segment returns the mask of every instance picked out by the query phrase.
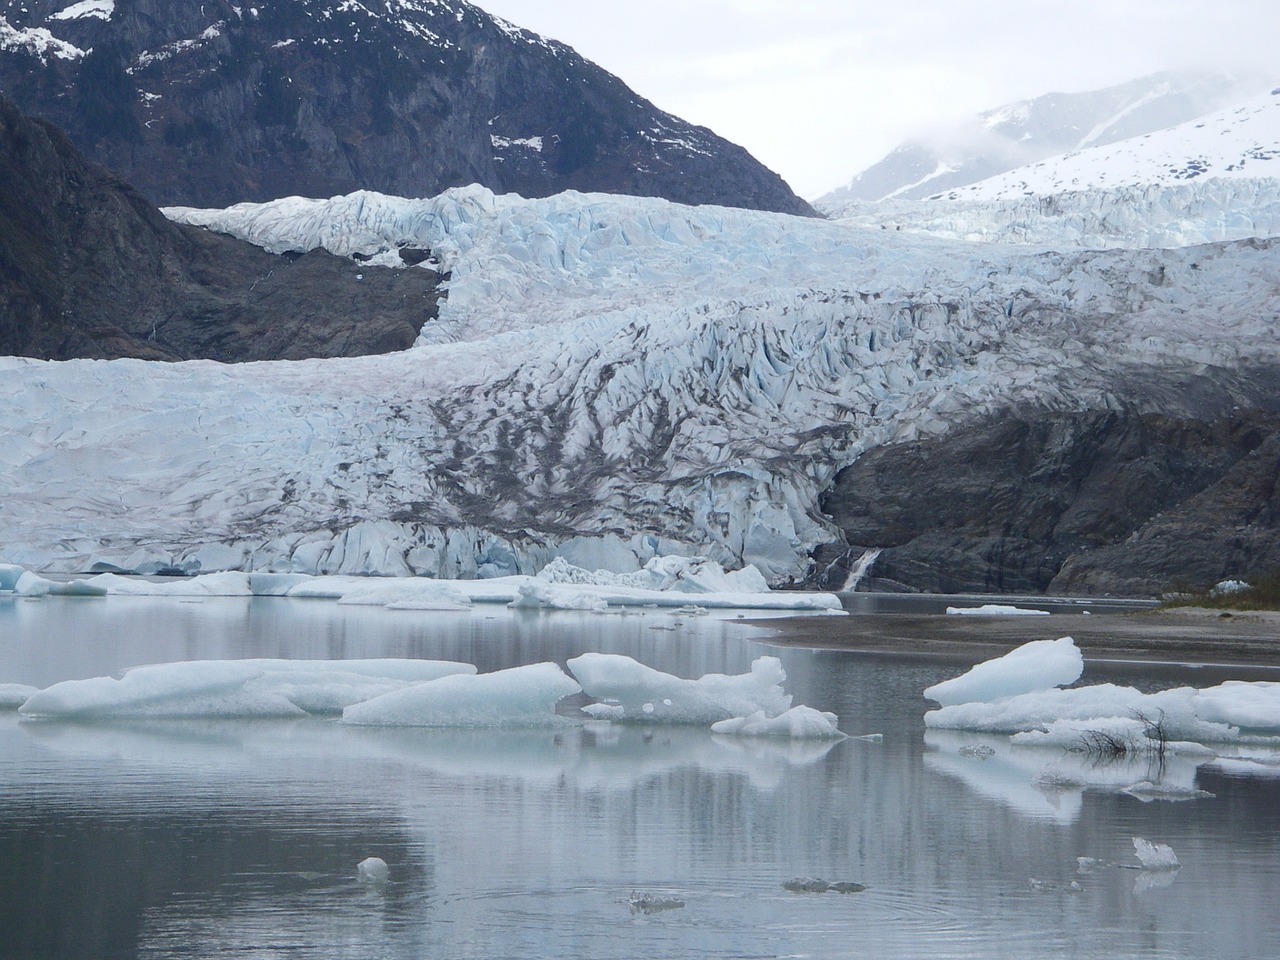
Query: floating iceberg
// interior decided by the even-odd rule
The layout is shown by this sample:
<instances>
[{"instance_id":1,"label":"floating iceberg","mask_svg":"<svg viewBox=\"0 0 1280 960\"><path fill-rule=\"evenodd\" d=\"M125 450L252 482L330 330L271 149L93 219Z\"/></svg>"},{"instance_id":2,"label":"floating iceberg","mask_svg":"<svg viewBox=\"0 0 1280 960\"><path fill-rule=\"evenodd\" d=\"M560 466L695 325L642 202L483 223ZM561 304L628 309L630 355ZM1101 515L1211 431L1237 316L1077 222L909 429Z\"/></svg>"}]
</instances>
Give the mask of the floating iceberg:
<instances>
[{"instance_id":1,"label":"floating iceberg","mask_svg":"<svg viewBox=\"0 0 1280 960\"><path fill-rule=\"evenodd\" d=\"M776 657L761 657L753 662L749 673L741 675L708 674L697 680L685 679L658 671L622 655L588 653L568 661L568 666L587 694L605 702L601 714L607 718L634 721L697 724L709 724L762 712L767 716L777 716L791 708L791 698L781 687L786 675Z\"/></svg>"},{"instance_id":2,"label":"floating iceberg","mask_svg":"<svg viewBox=\"0 0 1280 960\"><path fill-rule=\"evenodd\" d=\"M1083 672L1083 658L1071 637L1064 637L1056 640L1030 642L1001 657L978 664L962 676L933 685L924 691L924 696L945 706L974 702L991 702L1005 697L1069 685L1079 679Z\"/></svg>"},{"instance_id":3,"label":"floating iceberg","mask_svg":"<svg viewBox=\"0 0 1280 960\"><path fill-rule=\"evenodd\" d=\"M747 717L732 718L714 723L711 728L713 733L751 737L781 737L795 739L840 739L846 736L838 730L838 718L834 713L824 712L802 705L798 705L775 717L770 717L763 711L758 711Z\"/></svg>"},{"instance_id":4,"label":"floating iceberg","mask_svg":"<svg viewBox=\"0 0 1280 960\"><path fill-rule=\"evenodd\" d=\"M1021 744L1064 745L1090 731L1138 742L1155 734L1168 749L1186 753L1205 752L1197 745L1231 743L1280 744L1280 683L1231 681L1205 689L1182 687L1149 693L1110 683L1055 689L1080 678L1084 664L1071 638L1031 642L1003 657L981 663L962 676L932 686L923 693L944 706L925 715L926 726L937 729L953 729L1015 734Z\"/></svg>"},{"instance_id":5,"label":"floating iceberg","mask_svg":"<svg viewBox=\"0 0 1280 960\"><path fill-rule=\"evenodd\" d=\"M387 882L389 875L389 867L383 859L376 857L370 857L361 861L357 866L357 874L359 881L378 884Z\"/></svg>"},{"instance_id":6,"label":"floating iceberg","mask_svg":"<svg viewBox=\"0 0 1280 960\"><path fill-rule=\"evenodd\" d=\"M1171 847L1162 843L1155 843L1139 837L1133 837L1133 843L1136 854L1142 865L1143 869L1152 870L1168 870L1177 869L1180 865L1178 860Z\"/></svg>"},{"instance_id":7,"label":"floating iceberg","mask_svg":"<svg viewBox=\"0 0 1280 960\"><path fill-rule=\"evenodd\" d=\"M441 679L419 684L347 707L343 712L343 721L352 724L383 726L471 727L529 727L554 725L568 722L555 713L555 705L564 698L579 692L581 688L554 663L538 663L485 674L448 676Z\"/></svg>"},{"instance_id":8,"label":"floating iceberg","mask_svg":"<svg viewBox=\"0 0 1280 960\"><path fill-rule=\"evenodd\" d=\"M245 660L235 661L193 661L135 667L118 679L109 677L64 681L31 694L18 709L24 717L52 719L191 717L283 717L340 712L345 706L409 686L451 675L475 673L475 665L445 661L389 660L338 661Z\"/></svg>"},{"instance_id":9,"label":"floating iceberg","mask_svg":"<svg viewBox=\"0 0 1280 960\"><path fill-rule=\"evenodd\" d=\"M945 611L947 615L1005 616L1047 616L1051 614L1047 611L1023 608L1009 605L991 604L986 604L976 607L954 607L948 606Z\"/></svg>"},{"instance_id":10,"label":"floating iceberg","mask_svg":"<svg viewBox=\"0 0 1280 960\"><path fill-rule=\"evenodd\" d=\"M641 571L622 574L576 567L559 557L537 575L451 580L422 577L317 576L298 574L223 572L165 580L128 577L110 573L63 582L47 579L15 565L0 565L0 587L27 596L287 597L293 599L325 599L348 605L382 606L402 610L468 610L472 604L498 603L523 608L602 611L611 606L641 606L678 607L688 604L692 593L703 608L789 610L843 614L840 599L833 594L771 591L763 576L753 566L728 572L709 558L653 557Z\"/></svg>"}]
</instances>

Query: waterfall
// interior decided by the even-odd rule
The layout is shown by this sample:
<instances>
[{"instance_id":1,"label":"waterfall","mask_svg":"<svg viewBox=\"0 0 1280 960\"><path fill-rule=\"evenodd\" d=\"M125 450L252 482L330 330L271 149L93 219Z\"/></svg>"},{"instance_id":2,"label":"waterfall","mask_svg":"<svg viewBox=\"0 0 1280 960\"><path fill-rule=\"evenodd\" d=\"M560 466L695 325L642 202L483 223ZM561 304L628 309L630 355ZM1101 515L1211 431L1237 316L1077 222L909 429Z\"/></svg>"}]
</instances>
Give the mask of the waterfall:
<instances>
[{"instance_id":1,"label":"waterfall","mask_svg":"<svg viewBox=\"0 0 1280 960\"><path fill-rule=\"evenodd\" d=\"M854 593L859 583L868 573L881 552L881 548L873 548L865 551L851 569L844 585L838 592L843 593Z\"/></svg>"}]
</instances>

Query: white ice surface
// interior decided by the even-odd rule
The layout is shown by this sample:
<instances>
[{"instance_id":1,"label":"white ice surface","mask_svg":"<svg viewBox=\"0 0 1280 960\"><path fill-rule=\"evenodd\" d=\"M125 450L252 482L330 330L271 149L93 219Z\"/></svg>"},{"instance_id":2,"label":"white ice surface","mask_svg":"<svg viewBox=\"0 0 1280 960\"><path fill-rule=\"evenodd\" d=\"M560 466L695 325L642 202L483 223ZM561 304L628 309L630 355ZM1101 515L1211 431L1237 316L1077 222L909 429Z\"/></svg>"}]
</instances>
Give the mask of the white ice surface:
<instances>
[{"instance_id":1,"label":"white ice surface","mask_svg":"<svg viewBox=\"0 0 1280 960\"><path fill-rule=\"evenodd\" d=\"M554 663L538 663L485 674L451 676L420 684L349 706L343 712L343 721L350 724L381 726L465 727L532 727L565 724L569 722L555 713L555 706L561 700L580 691L580 686Z\"/></svg>"},{"instance_id":2,"label":"white ice surface","mask_svg":"<svg viewBox=\"0 0 1280 960\"><path fill-rule=\"evenodd\" d=\"M302 716L308 713L337 713L350 704L446 676L474 674L474 665L443 661L397 659L320 661L258 659L233 661L190 661L142 666L128 670L119 679L108 677L63 681L30 695L18 710L24 717L51 719Z\"/></svg>"},{"instance_id":3,"label":"white ice surface","mask_svg":"<svg viewBox=\"0 0 1280 960\"><path fill-rule=\"evenodd\" d=\"M1055 682L1069 683L1080 677L1084 664L1069 637L1054 641L1034 641L1004 657L981 663L963 676L929 687L924 694L944 705L924 715L929 728L1017 734L1020 742L1063 745L1092 729L1130 739L1147 723L1158 723L1174 751L1193 753L1201 744L1280 744L1280 681L1230 681L1208 688L1178 687L1150 693L1108 683L1053 689Z\"/></svg>"},{"instance_id":4,"label":"white ice surface","mask_svg":"<svg viewBox=\"0 0 1280 960\"><path fill-rule=\"evenodd\" d=\"M946 706L974 702L988 702L1015 695L1069 685L1079 679L1084 670L1083 657L1071 637L1064 637L1056 640L1032 641L1001 657L980 663L961 676L934 685L924 690L924 696Z\"/></svg>"},{"instance_id":5,"label":"white ice surface","mask_svg":"<svg viewBox=\"0 0 1280 960\"><path fill-rule=\"evenodd\" d=\"M1196 398L1180 390L1147 390L1162 377L1230 378L1243 363L1280 361L1274 255L1267 243L1174 250L1063 252L960 243L838 223L637 198L571 194L530 201L467 187L424 201L363 194L171 214L283 250L327 246L336 252L393 253L401 242L433 249L452 278L440 319L426 324L416 349L380 357L250 364L0 360L8 416L0 426L0 528L6 531L6 559L59 573L84 570L99 562L134 571L247 569L281 573L426 574L442 579L535 573L558 555L577 565L635 572L656 555L701 554L729 567L752 563L773 583L804 574L811 549L835 536L817 505L837 470L871 447L947 430L955 421L1023 402L1060 410L1127 405L1173 414Z\"/></svg>"},{"instance_id":6,"label":"white ice surface","mask_svg":"<svg viewBox=\"0 0 1280 960\"><path fill-rule=\"evenodd\" d=\"M844 613L836 595L795 591L773 592L755 568L726 572L719 564L704 558L656 557L643 570L628 574L581 570L559 558L549 566L547 575L445 581L427 577L372 577L228 572L165 580L130 578L108 573L64 582L42 577L11 564L3 568L16 593L24 595L216 597L276 596L297 599L325 599L348 605L382 606L404 610L467 610L472 604L499 603L532 608L603 611L611 606L681 607L690 604L692 593L703 608L785 610ZM714 587L731 588L741 592L704 592Z\"/></svg>"},{"instance_id":7,"label":"white ice surface","mask_svg":"<svg viewBox=\"0 0 1280 960\"><path fill-rule=\"evenodd\" d=\"M762 712L767 716L778 716L791 708L791 696L783 691L784 671L776 657L762 657L752 662L750 673L739 675L708 674L696 680L681 678L655 670L626 656L600 653L587 653L568 661L568 667L588 695L605 703L604 716L630 722L709 724Z\"/></svg>"},{"instance_id":8,"label":"white ice surface","mask_svg":"<svg viewBox=\"0 0 1280 960\"><path fill-rule=\"evenodd\" d=\"M13 710L18 708L34 694L39 692L39 688L33 687L28 685L12 683L0 683L0 710Z\"/></svg>"},{"instance_id":9,"label":"white ice surface","mask_svg":"<svg viewBox=\"0 0 1280 960\"><path fill-rule=\"evenodd\" d=\"M711 729L713 733L749 737L779 737L793 739L838 739L846 737L838 728L838 717L833 713L821 711L799 704L777 716L770 716L764 711L758 711L746 717L731 718L713 723Z\"/></svg>"},{"instance_id":10,"label":"white ice surface","mask_svg":"<svg viewBox=\"0 0 1280 960\"><path fill-rule=\"evenodd\" d=\"M946 615L1002 616L1045 616L1049 615L1048 611L1035 610L1008 605L994 604L986 604L976 607L946 607Z\"/></svg>"},{"instance_id":11,"label":"white ice surface","mask_svg":"<svg viewBox=\"0 0 1280 960\"><path fill-rule=\"evenodd\" d=\"M1180 865L1177 857L1169 845L1150 841L1143 838L1134 837L1133 842L1135 852L1144 869L1153 870L1169 870L1178 868Z\"/></svg>"}]
</instances>

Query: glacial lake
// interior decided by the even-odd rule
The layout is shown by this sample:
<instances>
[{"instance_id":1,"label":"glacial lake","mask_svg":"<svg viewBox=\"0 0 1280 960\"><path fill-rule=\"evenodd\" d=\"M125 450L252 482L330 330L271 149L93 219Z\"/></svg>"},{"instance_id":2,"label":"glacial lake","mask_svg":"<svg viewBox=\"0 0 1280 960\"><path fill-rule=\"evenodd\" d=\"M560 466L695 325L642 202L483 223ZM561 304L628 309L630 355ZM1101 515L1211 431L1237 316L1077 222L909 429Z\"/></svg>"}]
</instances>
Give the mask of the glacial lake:
<instances>
[{"instance_id":1,"label":"glacial lake","mask_svg":"<svg viewBox=\"0 0 1280 960\"><path fill-rule=\"evenodd\" d=\"M1146 763L1125 767L962 733L925 732L923 688L965 669L967 662L772 647L767 628L655 610L619 615L513 612L497 606L462 614L410 612L281 599L28 599L0 597L0 681L44 686L61 679L106 675L143 663L198 659L414 657L471 661L485 671L595 651L621 653L678 676L743 672L762 654L781 657L795 702L835 712L845 732L884 739L797 744L718 737L703 729L621 726L514 732L349 728L333 720L97 723L20 722L15 713L0 713L0 958L501 958L1202 958L1263 960L1280 950L1280 778L1237 775L1229 764L1200 768L1194 782L1212 798L1144 802L1118 789L1149 775ZM1087 664L1085 678L1158 688L1259 676L1216 668ZM1171 846L1182 866L1176 871L1136 870L1134 836ZM863 892L796 893L782 886L798 876L866 885ZM373 855L389 863L388 883L361 883L355 865ZM1095 858L1092 871L1081 873L1077 857Z\"/></svg>"}]
</instances>

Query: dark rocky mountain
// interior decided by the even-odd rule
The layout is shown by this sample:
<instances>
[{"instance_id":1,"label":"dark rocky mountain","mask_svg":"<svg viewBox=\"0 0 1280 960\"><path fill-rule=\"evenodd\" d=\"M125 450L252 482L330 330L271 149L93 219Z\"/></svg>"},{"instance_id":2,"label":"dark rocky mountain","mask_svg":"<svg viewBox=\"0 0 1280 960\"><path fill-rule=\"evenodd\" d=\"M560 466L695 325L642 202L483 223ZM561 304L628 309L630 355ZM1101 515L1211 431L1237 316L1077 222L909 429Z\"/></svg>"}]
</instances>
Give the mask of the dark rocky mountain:
<instances>
[{"instance_id":1,"label":"dark rocky mountain","mask_svg":"<svg viewBox=\"0 0 1280 960\"><path fill-rule=\"evenodd\" d=\"M25 111L52 121L86 152L161 205L218 206L295 195L326 197L365 188L405 196L432 196L449 187L478 182L496 191L543 197L568 189L657 196L688 204L712 203L808 215L814 211L743 149L656 108L570 48L510 25L461 0L263 0L251 5L207 0L0 0L0 87Z\"/></svg>"},{"instance_id":2,"label":"dark rocky mountain","mask_svg":"<svg viewBox=\"0 0 1280 960\"><path fill-rule=\"evenodd\" d=\"M830 548L818 559L828 587L839 587L864 549L884 547L863 584L867 588L953 592L1155 595L1183 584L1204 588L1226 578L1251 576L1280 568L1280 415L1243 411L1214 421L1114 412L1003 415L940 437L875 449L841 472L822 505L854 547L846 551Z\"/></svg>"},{"instance_id":3,"label":"dark rocky mountain","mask_svg":"<svg viewBox=\"0 0 1280 960\"><path fill-rule=\"evenodd\" d=\"M24 116L0 96L0 353L49 359L134 357L161 360L204 358L228 361L362 355L403 349L411 345L424 322L436 315L441 276L427 269L364 271L358 263L317 251L293 258L275 256L247 243L171 222L131 187L81 155L55 127Z\"/></svg>"}]
</instances>

